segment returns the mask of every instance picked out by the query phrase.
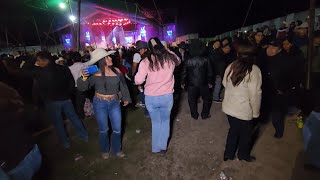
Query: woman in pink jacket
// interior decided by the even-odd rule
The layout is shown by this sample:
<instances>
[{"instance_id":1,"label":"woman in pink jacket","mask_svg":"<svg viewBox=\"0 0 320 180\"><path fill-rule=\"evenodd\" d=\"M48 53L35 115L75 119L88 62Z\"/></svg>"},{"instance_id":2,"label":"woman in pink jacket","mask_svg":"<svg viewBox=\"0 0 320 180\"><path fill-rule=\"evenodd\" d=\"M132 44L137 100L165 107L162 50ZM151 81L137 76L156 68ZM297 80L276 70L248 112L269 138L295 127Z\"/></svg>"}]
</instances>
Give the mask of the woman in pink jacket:
<instances>
[{"instance_id":1,"label":"woman in pink jacket","mask_svg":"<svg viewBox=\"0 0 320 180\"><path fill-rule=\"evenodd\" d=\"M155 153L165 154L167 150L167 147L170 130L170 116L173 105L174 79L173 73L176 66L180 64L180 60L177 55L172 52L164 47L158 38L151 38L148 43L148 45L151 51L147 58L143 59L140 63L138 71L135 77L135 83L138 85L145 83L145 101L148 112L149 111L152 122L152 152Z\"/></svg>"}]
</instances>

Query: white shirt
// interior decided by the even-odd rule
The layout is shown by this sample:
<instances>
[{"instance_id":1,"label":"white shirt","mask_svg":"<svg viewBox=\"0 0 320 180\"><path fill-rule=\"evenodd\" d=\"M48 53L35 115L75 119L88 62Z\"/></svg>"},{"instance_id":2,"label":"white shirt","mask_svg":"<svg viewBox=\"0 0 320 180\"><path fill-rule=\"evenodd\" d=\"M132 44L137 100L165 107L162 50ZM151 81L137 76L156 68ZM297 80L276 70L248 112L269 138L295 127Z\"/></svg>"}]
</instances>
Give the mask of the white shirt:
<instances>
[{"instance_id":1,"label":"white shirt","mask_svg":"<svg viewBox=\"0 0 320 180\"><path fill-rule=\"evenodd\" d=\"M135 53L133 57L133 62L136 63L140 63L141 59L141 55L139 53Z\"/></svg>"},{"instance_id":2,"label":"white shirt","mask_svg":"<svg viewBox=\"0 0 320 180\"><path fill-rule=\"evenodd\" d=\"M88 62L85 63L77 62L75 63L71 66L69 68L75 81L75 87L77 87L77 79L81 77L82 73L82 70L88 67Z\"/></svg>"}]
</instances>

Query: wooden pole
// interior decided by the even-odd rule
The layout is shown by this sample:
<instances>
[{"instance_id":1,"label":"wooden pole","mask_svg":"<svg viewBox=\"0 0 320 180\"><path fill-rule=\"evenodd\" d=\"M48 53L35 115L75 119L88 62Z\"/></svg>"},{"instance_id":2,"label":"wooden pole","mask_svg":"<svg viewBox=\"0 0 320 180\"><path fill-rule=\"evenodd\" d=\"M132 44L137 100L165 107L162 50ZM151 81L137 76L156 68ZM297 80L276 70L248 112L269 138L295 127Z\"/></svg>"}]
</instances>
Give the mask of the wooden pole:
<instances>
[{"instance_id":1,"label":"wooden pole","mask_svg":"<svg viewBox=\"0 0 320 180\"><path fill-rule=\"evenodd\" d=\"M307 80L306 89L309 90L311 89L311 83L312 85L311 79L311 75L312 63L314 55L313 50L314 52L314 36L315 12L315 8L316 0L310 0L309 18L309 37L308 54L308 58L307 75Z\"/></svg>"}]
</instances>

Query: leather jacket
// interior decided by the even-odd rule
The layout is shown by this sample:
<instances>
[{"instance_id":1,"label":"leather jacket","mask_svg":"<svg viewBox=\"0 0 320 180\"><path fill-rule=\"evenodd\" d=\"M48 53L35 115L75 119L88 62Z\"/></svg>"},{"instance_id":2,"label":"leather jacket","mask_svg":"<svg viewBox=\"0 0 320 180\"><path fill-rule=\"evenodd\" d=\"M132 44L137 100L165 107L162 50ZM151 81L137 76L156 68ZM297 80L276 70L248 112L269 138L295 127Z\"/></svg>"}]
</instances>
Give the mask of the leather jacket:
<instances>
[{"instance_id":1,"label":"leather jacket","mask_svg":"<svg viewBox=\"0 0 320 180\"><path fill-rule=\"evenodd\" d=\"M198 87L202 86L206 86L209 84L213 85L214 81L214 75L213 73L211 64L208 58L204 57L197 56L195 57L190 58L185 62L184 69L182 75L182 84L187 84L190 86L194 86Z\"/></svg>"}]
</instances>

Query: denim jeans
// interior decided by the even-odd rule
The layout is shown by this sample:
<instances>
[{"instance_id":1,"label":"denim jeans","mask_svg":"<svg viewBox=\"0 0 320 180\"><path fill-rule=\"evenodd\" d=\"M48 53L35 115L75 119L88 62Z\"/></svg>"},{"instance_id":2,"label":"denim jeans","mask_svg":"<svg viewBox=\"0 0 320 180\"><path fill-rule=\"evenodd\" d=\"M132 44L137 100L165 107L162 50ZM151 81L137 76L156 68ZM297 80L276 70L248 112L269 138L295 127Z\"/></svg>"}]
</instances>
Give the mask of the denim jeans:
<instances>
[{"instance_id":1,"label":"denim jeans","mask_svg":"<svg viewBox=\"0 0 320 180\"><path fill-rule=\"evenodd\" d=\"M213 100L220 100L220 94L222 83L222 77L218 75L217 74L215 81L215 83L213 95Z\"/></svg>"},{"instance_id":2,"label":"denim jeans","mask_svg":"<svg viewBox=\"0 0 320 180\"><path fill-rule=\"evenodd\" d=\"M111 143L111 148L112 152L116 154L120 152L121 152L121 123L122 119L121 114L121 109L119 101L117 100L108 101L104 100L94 97L93 102L93 106L97 123L98 123L99 133L99 139L100 151L104 153L109 152L110 148L109 138L108 129L109 131L108 122L108 116L110 119L111 124L112 128Z\"/></svg>"},{"instance_id":3,"label":"denim jeans","mask_svg":"<svg viewBox=\"0 0 320 180\"><path fill-rule=\"evenodd\" d=\"M31 180L34 174L40 169L42 161L42 157L39 149L37 145L35 145L33 149L25 157L15 168L8 172L10 179L15 180Z\"/></svg>"},{"instance_id":4,"label":"denim jeans","mask_svg":"<svg viewBox=\"0 0 320 180\"><path fill-rule=\"evenodd\" d=\"M161 151L162 150L167 150L168 139L170 134L170 116L173 105L173 94L166 94L168 95L156 96L146 96L145 98L146 106L150 114L151 119L152 123L152 152L156 153Z\"/></svg>"},{"instance_id":5,"label":"denim jeans","mask_svg":"<svg viewBox=\"0 0 320 180\"><path fill-rule=\"evenodd\" d=\"M142 104L145 104L145 96L144 92L139 92L138 96ZM142 108L144 109L144 115L146 116L150 116L148 111L146 107Z\"/></svg>"},{"instance_id":6,"label":"denim jeans","mask_svg":"<svg viewBox=\"0 0 320 180\"><path fill-rule=\"evenodd\" d=\"M76 113L72 103L71 100L67 100L63 101L59 101L47 102L46 104L46 108L49 115L56 129L58 136L60 140L63 144L65 148L69 148L70 144L69 139L65 130L64 125L62 114L63 113L65 113L66 117L70 120L77 132L80 138L85 141L88 141L88 134L84 126Z\"/></svg>"}]
</instances>

